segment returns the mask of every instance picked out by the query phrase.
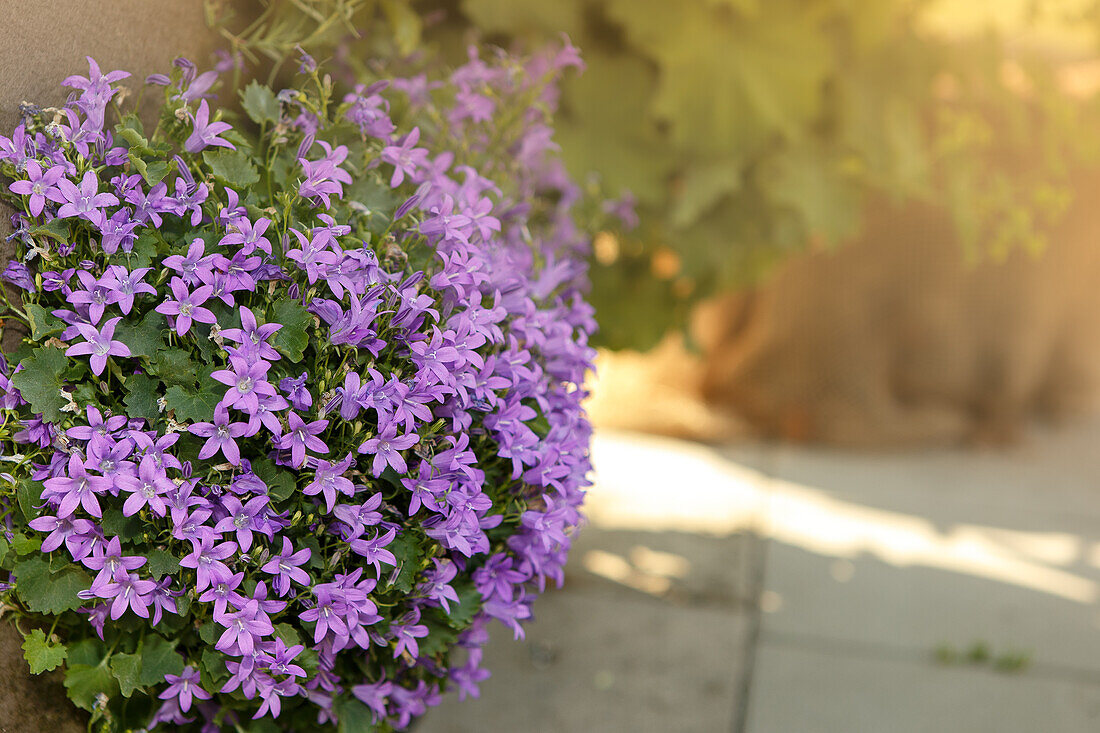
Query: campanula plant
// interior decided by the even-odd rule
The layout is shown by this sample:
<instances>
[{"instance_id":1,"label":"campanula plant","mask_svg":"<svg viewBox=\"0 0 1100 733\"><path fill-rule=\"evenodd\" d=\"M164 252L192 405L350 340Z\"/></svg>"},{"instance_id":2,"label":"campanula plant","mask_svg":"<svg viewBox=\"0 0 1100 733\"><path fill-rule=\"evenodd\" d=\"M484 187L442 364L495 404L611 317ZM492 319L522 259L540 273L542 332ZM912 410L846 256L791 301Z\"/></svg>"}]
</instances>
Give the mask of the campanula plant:
<instances>
[{"instance_id":1,"label":"campanula plant","mask_svg":"<svg viewBox=\"0 0 1100 733\"><path fill-rule=\"evenodd\" d=\"M549 584L559 583L590 467L582 384L591 359L592 312L584 301L586 236L573 221L579 194L556 158L547 119L559 73L579 61L569 47L525 60L477 57L447 76L382 79L342 95L307 56L295 87L277 92L254 82L241 92L241 117L216 105L216 80L181 58L171 74L151 76L134 95L126 72L91 69L66 80L70 98L62 108L26 109L22 123L0 143L4 198L14 206L16 256L7 267L6 328L25 328L26 337L0 371L0 509L5 526L0 542L1 600L17 621L32 672L63 668L68 696L106 730L391 730L404 728L449 690L476 696L487 624L496 619L521 636L533 599ZM163 106L152 131L129 101L156 96Z\"/></svg>"}]
</instances>

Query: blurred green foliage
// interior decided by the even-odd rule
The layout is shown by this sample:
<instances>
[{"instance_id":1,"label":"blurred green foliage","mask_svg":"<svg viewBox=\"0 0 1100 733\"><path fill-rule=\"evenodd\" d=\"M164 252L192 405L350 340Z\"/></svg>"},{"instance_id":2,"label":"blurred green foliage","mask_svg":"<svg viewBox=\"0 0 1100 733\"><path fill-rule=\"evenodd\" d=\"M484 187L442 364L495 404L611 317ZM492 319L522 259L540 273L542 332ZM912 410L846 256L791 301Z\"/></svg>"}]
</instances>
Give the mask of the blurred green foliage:
<instances>
[{"instance_id":1,"label":"blurred green foliage","mask_svg":"<svg viewBox=\"0 0 1100 733\"><path fill-rule=\"evenodd\" d=\"M955 0L393 0L205 0L212 19L236 50L273 66L272 77L298 44L323 57L331 54L356 77L368 76L373 57L427 59L436 51L456 63L464 60L469 42L532 46L566 33L581 50L588 70L565 82L555 136L569 169L595 195L636 197L641 226L597 238L591 275L602 345L645 349L685 320L692 302L716 291L754 284L784 257L809 248L832 248L859 234L865 207L887 200L918 199L941 207L951 216L961 246L970 258L1002 258L1015 249L1041 252L1051 227L1072 200L1072 174L1100 156L1100 117L1095 86L1069 73L1091 57L1100 15L1096 0L1000 0L993 4ZM1051 27L1072 30L1071 48Z\"/></svg>"},{"instance_id":2,"label":"blurred green foliage","mask_svg":"<svg viewBox=\"0 0 1100 733\"><path fill-rule=\"evenodd\" d=\"M429 32L446 47L468 42L472 27L485 39L503 44L536 43L565 31L581 50L588 70L565 85L557 137L570 170L613 196L628 190L637 198L642 227L596 251L593 293L603 344L616 348L652 346L668 328L680 325L693 298L757 281L779 259L808 247L833 247L858 234L867 202L918 197L947 209L969 257L1002 257L1015 248L1041 251L1048 231L1071 199L1071 173L1094 158L1100 145L1100 122L1093 94L1071 96L1058 84L1066 54L1050 47L1008 46L996 30L960 38L930 31L922 19L929 3L898 0L462 0L449 4L450 19ZM1054 0L1063 20L1081 26L1095 22L1095 10L1078 1Z\"/></svg>"}]
</instances>

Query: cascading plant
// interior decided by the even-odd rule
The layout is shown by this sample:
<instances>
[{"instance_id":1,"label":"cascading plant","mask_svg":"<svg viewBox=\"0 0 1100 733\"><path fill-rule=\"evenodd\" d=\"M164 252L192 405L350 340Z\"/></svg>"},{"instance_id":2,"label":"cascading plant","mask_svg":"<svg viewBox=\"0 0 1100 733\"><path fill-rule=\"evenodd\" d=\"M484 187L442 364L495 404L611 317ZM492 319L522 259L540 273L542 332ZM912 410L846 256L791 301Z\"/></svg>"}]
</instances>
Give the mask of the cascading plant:
<instances>
[{"instance_id":1,"label":"cascading plant","mask_svg":"<svg viewBox=\"0 0 1100 733\"><path fill-rule=\"evenodd\" d=\"M16 256L3 273L20 297L6 297L5 328L25 327L26 336L1 371L0 568L11 573L0 599L24 636L25 657L35 673L62 667L69 698L104 729L236 730L401 730L449 689L476 696L487 623L496 618L520 634L536 594L560 578L587 480L589 429L581 404L594 323L584 299L587 238L573 220L580 195L555 157L548 119L558 75L579 60L568 46L521 61L502 55L471 60L445 77L407 76L356 87L344 96L304 53L296 87L276 92L253 81L239 95L245 118L211 103L217 75L179 59L171 74L148 77L141 96L164 95L156 128L149 132L121 92L129 74L97 68L63 82L73 91L63 108L26 108L22 123L0 143L4 198L14 206Z\"/></svg>"}]
</instances>

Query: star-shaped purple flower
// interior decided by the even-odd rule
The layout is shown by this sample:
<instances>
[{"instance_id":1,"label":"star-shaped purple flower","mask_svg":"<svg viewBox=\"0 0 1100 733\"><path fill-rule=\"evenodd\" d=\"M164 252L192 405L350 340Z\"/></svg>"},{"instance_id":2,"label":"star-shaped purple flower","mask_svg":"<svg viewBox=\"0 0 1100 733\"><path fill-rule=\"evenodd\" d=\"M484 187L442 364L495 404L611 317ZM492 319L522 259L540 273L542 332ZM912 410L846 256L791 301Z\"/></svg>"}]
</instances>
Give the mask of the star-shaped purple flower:
<instances>
[{"instance_id":1,"label":"star-shaped purple flower","mask_svg":"<svg viewBox=\"0 0 1100 733\"><path fill-rule=\"evenodd\" d=\"M25 172L29 180L17 180L8 187L12 192L22 196L29 196L28 209L33 216L41 215L45 202L49 197L49 193L64 175L64 167L60 165L53 166L43 172L38 162L32 160L27 162Z\"/></svg>"},{"instance_id":2,"label":"star-shaped purple flower","mask_svg":"<svg viewBox=\"0 0 1100 733\"><path fill-rule=\"evenodd\" d=\"M83 218L93 223L98 228L103 228L107 218L102 208L109 206L114 206L119 203L117 197L109 193L98 193L99 182L95 171L90 170L85 173L78 186L66 177L59 178L56 187L46 192L47 197L56 202L62 204L57 213L57 218Z\"/></svg>"},{"instance_id":3,"label":"star-shaped purple flower","mask_svg":"<svg viewBox=\"0 0 1100 733\"><path fill-rule=\"evenodd\" d=\"M122 317L115 317L105 322L101 330L97 330L95 326L80 323L74 324L81 336L85 338L85 342L70 346L66 351L66 355L79 355L90 354L90 363L93 373L98 376L102 373L106 365L107 357L112 355L123 357L131 357L131 351L126 344L113 338L115 327Z\"/></svg>"},{"instance_id":4,"label":"star-shaped purple flower","mask_svg":"<svg viewBox=\"0 0 1100 733\"><path fill-rule=\"evenodd\" d=\"M307 449L320 453L327 453L329 448L318 436L329 424L327 418L307 423L294 412L288 412L288 432L276 440L276 444L278 448L291 451L292 459L291 465L296 468L301 467L305 459L305 453Z\"/></svg>"},{"instance_id":5,"label":"star-shaped purple flower","mask_svg":"<svg viewBox=\"0 0 1100 733\"><path fill-rule=\"evenodd\" d=\"M220 450L231 465L240 465L240 451L234 439L248 434L249 427L247 423L239 422L231 422L226 406L219 404L215 407L213 422L198 422L189 426L188 430L193 434L207 439L199 453L199 459L208 459Z\"/></svg>"},{"instance_id":6,"label":"star-shaped purple flower","mask_svg":"<svg viewBox=\"0 0 1100 733\"><path fill-rule=\"evenodd\" d=\"M217 136L233 127L229 124L224 122L209 122L210 113L207 101L202 99L193 119L193 131L185 143L185 151L192 153L196 153L209 146L217 146L230 148L235 150L235 145Z\"/></svg>"},{"instance_id":7,"label":"star-shaped purple flower","mask_svg":"<svg viewBox=\"0 0 1100 733\"><path fill-rule=\"evenodd\" d=\"M154 310L167 316L175 316L175 330L181 336L186 334L190 329L193 321L211 324L216 323L216 316L208 309L201 306L209 299L213 289L208 285L203 285L190 292L182 279L178 277L173 277L170 284L174 300L167 300Z\"/></svg>"},{"instance_id":8,"label":"star-shaped purple flower","mask_svg":"<svg viewBox=\"0 0 1100 733\"><path fill-rule=\"evenodd\" d=\"M281 324L269 323L258 325L256 317L250 309L241 306L240 313L243 328L237 329L225 329L221 333L224 338L242 344L240 352L244 354L271 361L280 359L280 354L266 342L275 332L282 328Z\"/></svg>"}]
</instances>

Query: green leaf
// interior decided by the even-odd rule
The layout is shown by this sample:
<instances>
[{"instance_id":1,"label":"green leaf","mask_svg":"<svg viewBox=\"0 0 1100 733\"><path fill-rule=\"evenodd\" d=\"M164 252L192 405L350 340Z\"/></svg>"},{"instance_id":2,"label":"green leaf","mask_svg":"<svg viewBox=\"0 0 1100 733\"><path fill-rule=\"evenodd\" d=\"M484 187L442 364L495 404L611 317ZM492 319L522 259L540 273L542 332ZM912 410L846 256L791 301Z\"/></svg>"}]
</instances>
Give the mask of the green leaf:
<instances>
[{"instance_id":1,"label":"green leaf","mask_svg":"<svg viewBox=\"0 0 1100 733\"><path fill-rule=\"evenodd\" d=\"M29 232L33 235L49 237L61 243L66 243L70 241L72 236L68 221L65 219L53 219L50 222L31 228Z\"/></svg>"},{"instance_id":2,"label":"green leaf","mask_svg":"<svg viewBox=\"0 0 1100 733\"><path fill-rule=\"evenodd\" d=\"M198 380L198 370L193 360L190 352L178 349L164 349L157 351L150 370L169 386L194 387Z\"/></svg>"},{"instance_id":3,"label":"green leaf","mask_svg":"<svg viewBox=\"0 0 1100 733\"><path fill-rule=\"evenodd\" d=\"M141 671L138 681L140 685L145 686L162 683L166 674L180 675L184 667L183 657L175 651L175 642L170 642L155 634L145 636L141 649L142 664Z\"/></svg>"},{"instance_id":4,"label":"green leaf","mask_svg":"<svg viewBox=\"0 0 1100 733\"><path fill-rule=\"evenodd\" d=\"M29 610L44 613L58 614L66 610L74 609L84 604L77 594L91 586L91 578L84 572L69 564L62 571L51 574L49 564L46 559L40 556L35 556L21 561L15 565L16 590L20 598Z\"/></svg>"},{"instance_id":5,"label":"green leaf","mask_svg":"<svg viewBox=\"0 0 1100 733\"><path fill-rule=\"evenodd\" d=\"M151 422L157 419L159 415L159 408L157 402L159 396L158 387L160 382L145 375L132 375L127 378L126 383L127 394L124 400L128 416L144 418Z\"/></svg>"},{"instance_id":6,"label":"green leaf","mask_svg":"<svg viewBox=\"0 0 1100 733\"><path fill-rule=\"evenodd\" d=\"M240 93L243 108L250 118L255 122L259 124L278 121L280 114L280 105L271 89L254 80Z\"/></svg>"},{"instance_id":7,"label":"green leaf","mask_svg":"<svg viewBox=\"0 0 1100 733\"><path fill-rule=\"evenodd\" d=\"M29 664L32 673L37 675L45 671L50 671L61 665L66 658L67 652L65 646L47 638L41 629L34 629L25 638L22 645L24 652L24 657Z\"/></svg>"},{"instance_id":8,"label":"green leaf","mask_svg":"<svg viewBox=\"0 0 1100 733\"><path fill-rule=\"evenodd\" d=\"M205 683L206 678L219 685L230 676L225 664L225 656L221 653L211 648L204 650L201 656L200 671L203 675Z\"/></svg>"},{"instance_id":9,"label":"green leaf","mask_svg":"<svg viewBox=\"0 0 1100 733\"><path fill-rule=\"evenodd\" d=\"M767 168L764 186L771 200L797 212L801 217L809 237L834 246L859 231L861 202L858 189L845 172L841 160L836 156L815 146L796 146L775 157Z\"/></svg>"},{"instance_id":10,"label":"green leaf","mask_svg":"<svg viewBox=\"0 0 1100 733\"><path fill-rule=\"evenodd\" d=\"M307 326L312 322L313 317L306 308L295 301L289 300L279 300L274 303L267 322L281 324L281 328L273 334L271 341L272 345L292 362L297 362L301 360L309 339L306 330Z\"/></svg>"},{"instance_id":11,"label":"green leaf","mask_svg":"<svg viewBox=\"0 0 1100 733\"><path fill-rule=\"evenodd\" d=\"M219 637L222 630L214 622L210 621L199 626L198 631L200 638L208 645L213 646Z\"/></svg>"},{"instance_id":12,"label":"green leaf","mask_svg":"<svg viewBox=\"0 0 1100 733\"><path fill-rule=\"evenodd\" d=\"M485 31L520 35L532 32L566 33L572 37L579 37L584 32L583 17L584 3L574 0L556 0L552 2L522 2L515 0L463 0L461 6L463 14L470 18L478 29Z\"/></svg>"},{"instance_id":13,"label":"green leaf","mask_svg":"<svg viewBox=\"0 0 1100 733\"><path fill-rule=\"evenodd\" d=\"M200 391L185 390L178 386L169 387L165 395L168 408L174 411L177 421L208 421L212 419L215 407L224 395L225 391L221 385L206 384Z\"/></svg>"},{"instance_id":14,"label":"green leaf","mask_svg":"<svg viewBox=\"0 0 1100 733\"><path fill-rule=\"evenodd\" d=\"M405 0L382 0L382 6L391 27L394 40L397 44L399 53L403 56L407 56L417 49L420 43L421 33L421 24L419 14L409 6Z\"/></svg>"},{"instance_id":15,"label":"green leaf","mask_svg":"<svg viewBox=\"0 0 1100 733\"><path fill-rule=\"evenodd\" d=\"M39 482L28 479L25 479L19 482L17 489L17 498L19 506L24 515L28 520L38 517L42 511L39 506L43 503L41 497L44 486Z\"/></svg>"},{"instance_id":16,"label":"green leaf","mask_svg":"<svg viewBox=\"0 0 1100 733\"><path fill-rule=\"evenodd\" d=\"M418 641L419 655L431 657L451 649L458 635L455 630L437 624L428 620L425 625L429 628L429 634Z\"/></svg>"},{"instance_id":17,"label":"green leaf","mask_svg":"<svg viewBox=\"0 0 1100 733\"><path fill-rule=\"evenodd\" d=\"M375 733L381 729L373 722L373 713L361 701L350 696L342 696L335 701L335 707L338 717L338 733Z\"/></svg>"},{"instance_id":18,"label":"green leaf","mask_svg":"<svg viewBox=\"0 0 1100 733\"><path fill-rule=\"evenodd\" d=\"M204 162L210 167L212 174L222 179L232 187L237 188L247 187L259 181L259 174L247 155L239 151L228 150L207 151L203 155Z\"/></svg>"},{"instance_id":19,"label":"green leaf","mask_svg":"<svg viewBox=\"0 0 1100 733\"><path fill-rule=\"evenodd\" d=\"M12 538L12 547L19 556L31 555L39 552L42 541L40 537L36 535L27 536L16 531Z\"/></svg>"},{"instance_id":20,"label":"green leaf","mask_svg":"<svg viewBox=\"0 0 1100 733\"><path fill-rule=\"evenodd\" d=\"M652 113L669 124L672 141L684 150L703 156L757 151L777 136L794 138L818 117L822 103L824 82L834 71L834 55L816 14L804 12L798 4L764 3L757 18L723 18L723 12L697 3L670 3L665 0L606 0L607 16L622 27L630 46L642 50L658 64L660 74L652 104Z\"/></svg>"},{"instance_id":21,"label":"green leaf","mask_svg":"<svg viewBox=\"0 0 1100 733\"><path fill-rule=\"evenodd\" d=\"M21 362L24 368L13 375L11 381L20 391L24 399L30 403L33 412L43 414L44 419L50 422L58 422L61 418L61 408L68 404L61 394L61 375L70 362L62 349L50 346L35 349L31 356Z\"/></svg>"},{"instance_id":22,"label":"green leaf","mask_svg":"<svg viewBox=\"0 0 1100 733\"><path fill-rule=\"evenodd\" d=\"M118 682L122 696L129 698L134 691L143 687L139 682L139 678L142 666L142 657L138 654L131 654L115 653L110 659L109 665L112 673Z\"/></svg>"},{"instance_id":23,"label":"green leaf","mask_svg":"<svg viewBox=\"0 0 1100 733\"><path fill-rule=\"evenodd\" d=\"M148 560L146 568L155 580L160 580L164 575L173 573L180 568L179 561L175 556L165 550L155 549L145 553Z\"/></svg>"},{"instance_id":24,"label":"green leaf","mask_svg":"<svg viewBox=\"0 0 1100 733\"><path fill-rule=\"evenodd\" d=\"M704 161L688 166L684 172L677 187L677 193L671 214L671 222L676 227L681 228L691 225L703 214L715 206L725 196L738 190L741 185L741 167L736 160L721 159L713 161Z\"/></svg>"},{"instance_id":25,"label":"green leaf","mask_svg":"<svg viewBox=\"0 0 1100 733\"><path fill-rule=\"evenodd\" d=\"M69 697L75 705L85 710L91 711L95 705L97 696L102 694L109 698L114 697L119 691L119 685L107 665L95 665L75 664L69 666L66 672L64 683Z\"/></svg>"},{"instance_id":26,"label":"green leaf","mask_svg":"<svg viewBox=\"0 0 1100 733\"><path fill-rule=\"evenodd\" d=\"M115 331L115 338L128 346L133 356L137 357L141 356L150 357L157 353L157 349L163 345L163 338L167 331L167 323L163 315L151 310L140 322L125 321L118 324Z\"/></svg>"},{"instance_id":27,"label":"green leaf","mask_svg":"<svg viewBox=\"0 0 1100 733\"><path fill-rule=\"evenodd\" d=\"M482 606L483 600L480 593L473 584L459 585L455 584L455 590L461 602L457 605L452 602L450 613L446 614L448 623L453 629L462 630L469 626L473 617Z\"/></svg>"},{"instance_id":28,"label":"green leaf","mask_svg":"<svg viewBox=\"0 0 1100 733\"><path fill-rule=\"evenodd\" d=\"M25 305L25 310L28 316L32 340L41 341L64 330L66 324L38 304L30 303Z\"/></svg>"},{"instance_id":29,"label":"green leaf","mask_svg":"<svg viewBox=\"0 0 1100 733\"><path fill-rule=\"evenodd\" d=\"M139 130L134 127L124 126L120 124L116 126L116 131L121 138L126 141L128 149L143 152L152 153L148 141ZM136 123L140 125L140 120Z\"/></svg>"},{"instance_id":30,"label":"green leaf","mask_svg":"<svg viewBox=\"0 0 1100 733\"><path fill-rule=\"evenodd\" d=\"M73 643L68 646L68 661L70 665L98 665L103 659L106 654L106 647L102 641L94 637Z\"/></svg>"},{"instance_id":31,"label":"green leaf","mask_svg":"<svg viewBox=\"0 0 1100 733\"><path fill-rule=\"evenodd\" d=\"M157 240L155 236L147 232L138 236L131 251L128 256L129 269L149 267L157 256Z\"/></svg>"},{"instance_id":32,"label":"green leaf","mask_svg":"<svg viewBox=\"0 0 1100 733\"><path fill-rule=\"evenodd\" d=\"M130 541L141 535L143 523L137 515L125 517L121 509L113 508L104 510L101 522L101 526L107 536L117 536L123 541Z\"/></svg>"},{"instance_id":33,"label":"green leaf","mask_svg":"<svg viewBox=\"0 0 1100 733\"><path fill-rule=\"evenodd\" d=\"M394 554L400 571L392 585L401 593L410 593L413 587L415 575L419 569L419 554L420 548L418 543L411 533L406 532L398 535L386 548Z\"/></svg>"}]
</instances>

